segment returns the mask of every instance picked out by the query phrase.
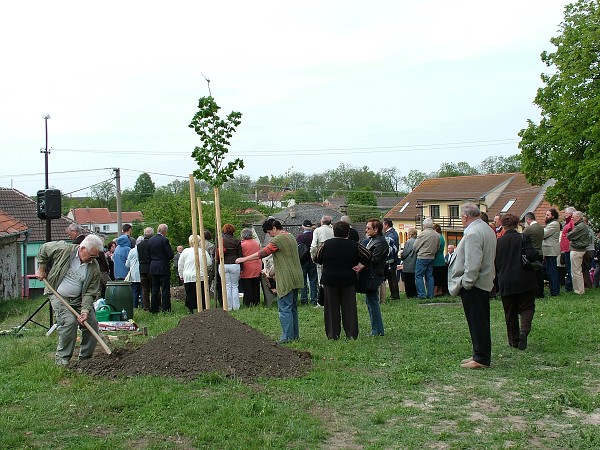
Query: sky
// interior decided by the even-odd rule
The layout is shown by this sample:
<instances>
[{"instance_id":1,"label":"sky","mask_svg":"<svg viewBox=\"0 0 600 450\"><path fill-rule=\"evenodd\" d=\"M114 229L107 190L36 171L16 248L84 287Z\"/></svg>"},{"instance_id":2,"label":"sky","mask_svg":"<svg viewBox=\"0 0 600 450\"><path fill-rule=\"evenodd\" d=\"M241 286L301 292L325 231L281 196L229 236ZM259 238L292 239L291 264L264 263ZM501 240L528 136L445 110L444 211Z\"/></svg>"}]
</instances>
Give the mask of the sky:
<instances>
[{"instance_id":1,"label":"sky","mask_svg":"<svg viewBox=\"0 0 600 450\"><path fill-rule=\"evenodd\" d=\"M7 2L0 17L0 40L3 44L0 77L0 187L13 187L31 196L45 187L46 123L48 131L49 186L75 196L87 195L92 185L113 178L113 168L121 168L121 188L132 188L139 174L148 172L157 186L186 179L198 167L190 153L201 142L189 125L201 97L209 95L206 78L210 80L210 90L225 117L230 111L242 112L242 122L233 136L227 159L242 158L246 167L235 173L253 178L295 172L312 174L334 169L343 163L374 170L396 167L403 176L412 170L433 172L443 163L466 161L474 167L490 156L510 156L518 153L518 133L529 119L539 121L539 111L533 102L542 74L551 72L540 60L541 51L553 51L550 39L558 35L567 0L507 0L500 2L429 0L385 0L368 3L348 0L290 2L280 1L153 1L50 1Z\"/></svg>"}]
</instances>

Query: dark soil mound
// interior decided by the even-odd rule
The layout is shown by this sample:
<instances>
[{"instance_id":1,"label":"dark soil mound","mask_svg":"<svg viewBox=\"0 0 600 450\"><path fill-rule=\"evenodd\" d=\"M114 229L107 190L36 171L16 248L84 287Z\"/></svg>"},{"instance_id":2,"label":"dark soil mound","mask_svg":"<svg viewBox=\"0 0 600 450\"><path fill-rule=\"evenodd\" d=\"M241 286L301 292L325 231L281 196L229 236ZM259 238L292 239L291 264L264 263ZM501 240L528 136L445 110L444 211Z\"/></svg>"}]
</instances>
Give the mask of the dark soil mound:
<instances>
[{"instance_id":1,"label":"dark soil mound","mask_svg":"<svg viewBox=\"0 0 600 450\"><path fill-rule=\"evenodd\" d=\"M177 327L150 340L137 349L123 347L114 349L113 355L98 355L86 360L80 360L72 367L81 372L113 378L120 376L155 375L172 377L180 379L195 379L202 373L219 372L228 377L249 380L259 377L285 378L303 376L312 369L311 353L298 351L280 346L258 331L232 317L226 312L220 309L211 309L182 318Z\"/></svg>"}]
</instances>

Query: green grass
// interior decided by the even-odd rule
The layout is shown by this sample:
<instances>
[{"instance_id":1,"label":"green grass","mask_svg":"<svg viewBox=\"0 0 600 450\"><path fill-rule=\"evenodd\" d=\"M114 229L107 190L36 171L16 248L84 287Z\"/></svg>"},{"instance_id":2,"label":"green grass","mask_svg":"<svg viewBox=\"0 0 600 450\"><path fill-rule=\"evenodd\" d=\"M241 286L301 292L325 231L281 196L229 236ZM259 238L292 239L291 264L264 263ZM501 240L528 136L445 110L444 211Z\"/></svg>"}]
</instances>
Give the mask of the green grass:
<instances>
[{"instance_id":1,"label":"green grass","mask_svg":"<svg viewBox=\"0 0 600 450\"><path fill-rule=\"evenodd\" d=\"M282 380L266 379L247 384L211 373L189 383L155 376L115 381L92 377L54 366L55 334L46 339L44 329L29 323L21 336L0 335L0 448L129 449L211 448L222 449L333 449L558 448L591 449L600 448L600 289L582 296L568 295L539 301L527 351L521 351L508 347L501 302L492 301L493 368L479 372L459 368L460 359L470 356L470 339L460 303L446 297L447 305L425 305L403 299L382 305L386 337L370 338L365 302L359 298L360 337L355 341L328 341L324 334L322 310L300 306L300 340L291 347L312 352L315 370L303 378ZM280 332L276 307L237 310L233 315L276 340ZM42 301L16 300L0 303L0 329L9 329L22 323ZM173 315L153 315L136 312L136 321L154 336L174 327L185 312L182 303L175 302ZM44 308L35 318L42 323L48 323L48 311ZM147 338L140 336L133 338L140 342Z\"/></svg>"}]
</instances>

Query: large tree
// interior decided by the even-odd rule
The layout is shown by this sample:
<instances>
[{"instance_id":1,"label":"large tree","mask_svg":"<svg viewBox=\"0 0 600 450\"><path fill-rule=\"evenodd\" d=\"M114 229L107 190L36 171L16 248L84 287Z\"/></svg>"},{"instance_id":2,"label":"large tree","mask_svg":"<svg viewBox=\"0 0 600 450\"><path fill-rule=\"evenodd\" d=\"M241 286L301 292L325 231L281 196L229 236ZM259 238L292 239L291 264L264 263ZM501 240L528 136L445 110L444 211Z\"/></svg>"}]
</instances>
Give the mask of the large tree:
<instances>
[{"instance_id":1,"label":"large tree","mask_svg":"<svg viewBox=\"0 0 600 450\"><path fill-rule=\"evenodd\" d=\"M600 10L597 0L581 0L565 7L564 21L560 24L560 34L549 41L557 48L552 52L543 52L541 58L550 70L549 74L541 75L544 86L539 89L533 102L541 108L541 119L538 124L529 119L527 127L519 132L522 168L529 182L539 185L554 177L556 184L548 189L546 199L561 206L572 205L579 209L586 210L595 218L600 218L600 118Z\"/></svg>"}]
</instances>

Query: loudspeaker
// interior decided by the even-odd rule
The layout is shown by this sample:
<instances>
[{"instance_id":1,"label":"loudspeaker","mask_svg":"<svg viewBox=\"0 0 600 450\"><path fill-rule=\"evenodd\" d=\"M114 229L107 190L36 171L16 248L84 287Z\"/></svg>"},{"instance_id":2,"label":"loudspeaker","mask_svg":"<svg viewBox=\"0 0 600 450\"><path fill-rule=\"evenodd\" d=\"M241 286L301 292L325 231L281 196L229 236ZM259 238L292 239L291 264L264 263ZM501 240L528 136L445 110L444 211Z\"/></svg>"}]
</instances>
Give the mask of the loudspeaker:
<instances>
[{"instance_id":1,"label":"loudspeaker","mask_svg":"<svg viewBox=\"0 0 600 450\"><path fill-rule=\"evenodd\" d=\"M37 192L37 217L43 220L48 219L59 219L61 216L61 191L57 189L49 189L45 190L41 190Z\"/></svg>"}]
</instances>

